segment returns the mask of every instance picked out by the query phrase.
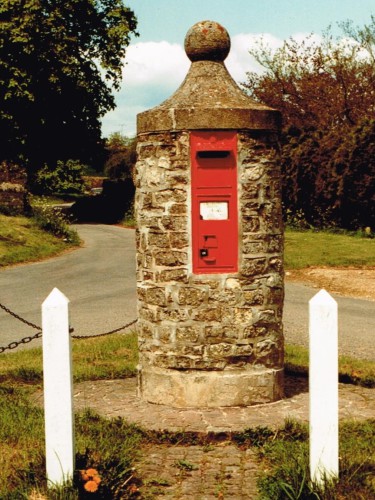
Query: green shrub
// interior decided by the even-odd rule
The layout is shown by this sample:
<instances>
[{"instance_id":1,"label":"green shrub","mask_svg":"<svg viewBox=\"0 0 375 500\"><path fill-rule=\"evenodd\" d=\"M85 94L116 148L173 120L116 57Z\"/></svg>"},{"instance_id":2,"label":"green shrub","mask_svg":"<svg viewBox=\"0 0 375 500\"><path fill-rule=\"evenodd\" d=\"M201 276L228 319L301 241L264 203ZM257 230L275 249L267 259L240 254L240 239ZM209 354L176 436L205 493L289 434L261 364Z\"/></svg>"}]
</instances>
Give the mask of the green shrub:
<instances>
[{"instance_id":1,"label":"green shrub","mask_svg":"<svg viewBox=\"0 0 375 500\"><path fill-rule=\"evenodd\" d=\"M68 242L74 244L79 244L79 237L77 232L70 227L69 220L67 216L61 211L47 204L44 200L40 200L37 204L34 204L32 209L33 213L33 217L39 227L46 231L51 233L58 237L63 239Z\"/></svg>"},{"instance_id":2,"label":"green shrub","mask_svg":"<svg viewBox=\"0 0 375 500\"><path fill-rule=\"evenodd\" d=\"M34 190L39 193L46 194L58 193L61 194L83 194L86 186L83 177L86 167L77 160L70 159L65 162L58 160L56 166L52 167L46 165L37 172L34 186Z\"/></svg>"}]
</instances>

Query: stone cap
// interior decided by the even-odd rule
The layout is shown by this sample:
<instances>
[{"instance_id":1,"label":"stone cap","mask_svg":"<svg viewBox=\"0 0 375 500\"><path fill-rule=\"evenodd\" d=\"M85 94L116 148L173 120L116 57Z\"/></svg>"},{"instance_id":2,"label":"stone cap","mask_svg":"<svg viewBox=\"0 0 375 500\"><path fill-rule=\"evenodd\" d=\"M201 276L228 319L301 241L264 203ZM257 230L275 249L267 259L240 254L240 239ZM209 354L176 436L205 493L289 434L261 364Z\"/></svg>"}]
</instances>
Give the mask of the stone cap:
<instances>
[{"instance_id":1,"label":"stone cap","mask_svg":"<svg viewBox=\"0 0 375 500\"><path fill-rule=\"evenodd\" d=\"M188 73L181 85L173 95L158 106L137 115L137 134L152 132L164 131L216 129L279 130L281 125L281 115L278 111L256 102L244 93L230 75L225 65L224 61L230 50L230 37L225 28L213 21L202 21L192 26L187 33L185 40L185 51L192 63Z\"/></svg>"}]
</instances>

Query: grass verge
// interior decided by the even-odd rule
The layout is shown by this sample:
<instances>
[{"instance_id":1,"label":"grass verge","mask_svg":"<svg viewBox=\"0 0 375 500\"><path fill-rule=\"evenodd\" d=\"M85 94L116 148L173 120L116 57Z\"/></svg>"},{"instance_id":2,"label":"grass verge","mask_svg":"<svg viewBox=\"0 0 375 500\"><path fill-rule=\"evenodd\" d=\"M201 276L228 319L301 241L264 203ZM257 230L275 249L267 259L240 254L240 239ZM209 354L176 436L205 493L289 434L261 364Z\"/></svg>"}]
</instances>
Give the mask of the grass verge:
<instances>
[{"instance_id":1,"label":"grass verge","mask_svg":"<svg viewBox=\"0 0 375 500\"><path fill-rule=\"evenodd\" d=\"M323 486L312 483L310 479L309 468L309 457L308 426L288 419L283 428L273 432L266 428L258 428L258 439L255 443L258 448L258 454L263 472L258 481L258 486L261 498L265 500L305 499L330 500L348 499L355 500L366 500L375 497L375 419L363 422L345 422L340 425L340 463L339 480L327 480ZM255 430L249 430L250 442L254 442Z\"/></svg>"},{"instance_id":2,"label":"grass verge","mask_svg":"<svg viewBox=\"0 0 375 500\"><path fill-rule=\"evenodd\" d=\"M34 219L21 216L13 217L0 214L0 267L26 262L37 261L60 253L76 245L77 241L72 243L63 238L51 234L42 229Z\"/></svg>"},{"instance_id":3,"label":"grass verge","mask_svg":"<svg viewBox=\"0 0 375 500\"><path fill-rule=\"evenodd\" d=\"M375 239L363 238L345 234L336 234L328 232L302 231L296 231L288 229L285 232L285 251L284 256L286 269L301 269L313 266L325 267L375 266Z\"/></svg>"},{"instance_id":4,"label":"grass verge","mask_svg":"<svg viewBox=\"0 0 375 500\"><path fill-rule=\"evenodd\" d=\"M375 389L375 363L371 361L353 358L348 356L339 356L339 381L343 383L349 383ZM285 345L285 370L286 374L302 376L308 376L309 356L308 350L303 347L295 345Z\"/></svg>"},{"instance_id":5,"label":"grass verge","mask_svg":"<svg viewBox=\"0 0 375 500\"><path fill-rule=\"evenodd\" d=\"M97 338L74 340L72 342L73 370L73 378L75 382L80 382L92 380L124 378L135 376L138 359L137 337L134 333L115 334ZM0 382L7 381L17 384L41 384L43 379L42 364L42 352L41 348L22 350L0 355Z\"/></svg>"}]
</instances>

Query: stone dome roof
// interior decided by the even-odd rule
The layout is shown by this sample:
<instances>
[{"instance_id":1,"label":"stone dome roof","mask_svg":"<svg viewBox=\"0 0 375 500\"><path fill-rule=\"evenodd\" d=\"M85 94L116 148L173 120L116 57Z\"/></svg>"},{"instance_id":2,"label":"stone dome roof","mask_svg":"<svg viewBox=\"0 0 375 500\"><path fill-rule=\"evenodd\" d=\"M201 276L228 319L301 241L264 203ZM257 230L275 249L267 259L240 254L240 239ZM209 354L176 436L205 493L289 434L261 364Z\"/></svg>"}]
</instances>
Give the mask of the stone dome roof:
<instances>
[{"instance_id":1,"label":"stone dome roof","mask_svg":"<svg viewBox=\"0 0 375 500\"><path fill-rule=\"evenodd\" d=\"M224 63L225 59L229 53L231 44L229 35L226 29L218 23L213 21L201 21L192 26L188 31L185 40L185 50L187 55L192 62L190 69L182 84L173 95L158 106L139 114L137 118L137 125L138 133L169 130L227 129L279 130L282 117L278 111L256 102L244 93L230 75Z\"/></svg>"}]
</instances>

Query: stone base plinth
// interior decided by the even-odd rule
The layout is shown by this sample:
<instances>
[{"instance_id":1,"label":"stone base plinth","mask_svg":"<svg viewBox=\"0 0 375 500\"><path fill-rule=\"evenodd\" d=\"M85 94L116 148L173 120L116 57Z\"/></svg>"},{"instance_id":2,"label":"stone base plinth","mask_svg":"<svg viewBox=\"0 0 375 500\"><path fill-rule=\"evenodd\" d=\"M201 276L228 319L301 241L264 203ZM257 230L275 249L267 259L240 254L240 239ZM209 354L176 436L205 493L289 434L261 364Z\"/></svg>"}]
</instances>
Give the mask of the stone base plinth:
<instances>
[{"instance_id":1,"label":"stone base plinth","mask_svg":"<svg viewBox=\"0 0 375 500\"><path fill-rule=\"evenodd\" d=\"M193 371L180 371L153 367L152 370L140 369L138 377L138 390L140 398L148 402L180 408L199 407L217 407L248 406L276 401L283 397L283 369L254 368L250 370L211 371L207 372Z\"/></svg>"}]
</instances>

